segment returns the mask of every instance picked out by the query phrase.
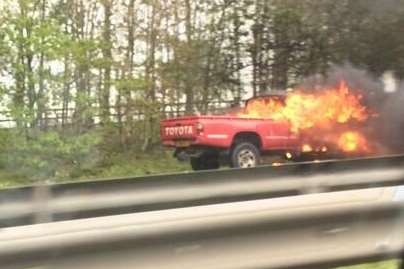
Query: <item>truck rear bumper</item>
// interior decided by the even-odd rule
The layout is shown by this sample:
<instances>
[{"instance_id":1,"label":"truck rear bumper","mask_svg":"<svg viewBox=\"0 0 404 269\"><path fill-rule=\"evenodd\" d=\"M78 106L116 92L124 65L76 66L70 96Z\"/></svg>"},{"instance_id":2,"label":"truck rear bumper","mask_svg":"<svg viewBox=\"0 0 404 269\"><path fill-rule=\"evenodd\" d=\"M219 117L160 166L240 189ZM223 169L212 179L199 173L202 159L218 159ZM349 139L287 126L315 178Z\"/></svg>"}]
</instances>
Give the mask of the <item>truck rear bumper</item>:
<instances>
[{"instance_id":1,"label":"truck rear bumper","mask_svg":"<svg viewBox=\"0 0 404 269\"><path fill-rule=\"evenodd\" d=\"M183 162L187 162L192 158L197 158L201 156L204 152L204 150L203 149L185 148L176 148L176 149L174 152L174 157L178 160Z\"/></svg>"},{"instance_id":2,"label":"truck rear bumper","mask_svg":"<svg viewBox=\"0 0 404 269\"><path fill-rule=\"evenodd\" d=\"M198 158L202 156L200 155L206 154L210 154L214 156L218 156L221 159L227 159L229 152L229 150L224 149L220 149L209 147L191 147L189 148L176 148L175 152L174 153L174 157L180 161L184 162L188 161L192 158Z\"/></svg>"}]
</instances>

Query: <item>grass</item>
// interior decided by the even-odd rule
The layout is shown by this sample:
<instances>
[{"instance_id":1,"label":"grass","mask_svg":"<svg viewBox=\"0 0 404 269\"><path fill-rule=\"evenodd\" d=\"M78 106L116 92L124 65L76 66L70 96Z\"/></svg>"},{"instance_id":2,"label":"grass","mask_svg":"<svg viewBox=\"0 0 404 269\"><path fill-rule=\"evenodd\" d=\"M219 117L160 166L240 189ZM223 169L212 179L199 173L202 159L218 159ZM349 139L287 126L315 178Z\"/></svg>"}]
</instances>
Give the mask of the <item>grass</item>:
<instances>
[{"instance_id":1,"label":"grass","mask_svg":"<svg viewBox=\"0 0 404 269\"><path fill-rule=\"evenodd\" d=\"M0 189L2 189L12 187L29 184L31 182L25 178L19 175L2 170L0 170Z\"/></svg>"},{"instance_id":2,"label":"grass","mask_svg":"<svg viewBox=\"0 0 404 269\"><path fill-rule=\"evenodd\" d=\"M114 154L105 157L101 164L91 167L87 167L84 169L68 174L63 171L63 167L53 179L47 179L33 180L16 172L13 173L9 171L0 169L0 189L4 188L15 187L37 183L54 183L96 179L100 178L131 177L159 174L183 172L192 170L187 163L179 163L172 155L172 151L161 150L157 150L147 153L138 153L140 152L130 153Z\"/></svg>"},{"instance_id":3,"label":"grass","mask_svg":"<svg viewBox=\"0 0 404 269\"><path fill-rule=\"evenodd\" d=\"M117 154L108 158L102 166L81 175L80 178L106 178L115 177L138 176L169 173L183 172L192 170L187 163L180 163L173 157L171 151L155 151L150 153L125 154L121 155Z\"/></svg>"}]
</instances>

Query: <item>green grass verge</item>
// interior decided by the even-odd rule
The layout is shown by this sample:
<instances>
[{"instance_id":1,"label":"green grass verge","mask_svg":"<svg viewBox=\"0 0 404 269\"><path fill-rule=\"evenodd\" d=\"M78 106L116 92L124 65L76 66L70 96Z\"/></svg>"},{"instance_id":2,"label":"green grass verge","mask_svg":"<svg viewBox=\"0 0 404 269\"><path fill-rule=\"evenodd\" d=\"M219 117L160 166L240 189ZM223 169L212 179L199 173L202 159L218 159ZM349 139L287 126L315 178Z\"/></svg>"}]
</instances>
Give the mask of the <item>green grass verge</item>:
<instances>
[{"instance_id":1,"label":"green grass verge","mask_svg":"<svg viewBox=\"0 0 404 269\"><path fill-rule=\"evenodd\" d=\"M141 153L137 152L133 153L113 154L109 156L105 156L103 162L95 166L92 166L81 169L69 174L64 171L62 166L59 170L57 176L51 179L31 179L18 173L18 171L13 173L7 170L0 170L0 189L3 188L15 187L37 183L50 183L65 182L103 178L124 177L134 176L132 177L157 174L174 173L189 171L191 171L189 164L178 162L172 155L172 151L160 150L147 153Z\"/></svg>"},{"instance_id":2,"label":"green grass verge","mask_svg":"<svg viewBox=\"0 0 404 269\"><path fill-rule=\"evenodd\" d=\"M173 157L171 151L155 151L147 154L143 153L131 154L116 154L107 158L105 163L101 166L83 172L78 179L101 178L119 177L134 176L139 176L183 172L192 170L187 163L180 163Z\"/></svg>"}]
</instances>

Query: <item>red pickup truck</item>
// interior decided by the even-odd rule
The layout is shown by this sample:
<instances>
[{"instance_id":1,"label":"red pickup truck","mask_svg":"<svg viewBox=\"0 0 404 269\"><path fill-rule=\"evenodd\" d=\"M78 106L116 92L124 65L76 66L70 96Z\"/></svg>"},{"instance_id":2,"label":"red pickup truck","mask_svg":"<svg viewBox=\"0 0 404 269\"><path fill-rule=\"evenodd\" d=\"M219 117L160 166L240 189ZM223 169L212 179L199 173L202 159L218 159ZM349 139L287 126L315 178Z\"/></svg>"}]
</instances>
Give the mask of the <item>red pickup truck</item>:
<instances>
[{"instance_id":1,"label":"red pickup truck","mask_svg":"<svg viewBox=\"0 0 404 269\"><path fill-rule=\"evenodd\" d=\"M161 139L164 146L175 148L175 157L181 161L190 160L191 167L195 170L217 169L222 164L226 164L236 168L242 168L255 167L260 161L261 155L265 154L284 155L291 157L294 156L299 156L302 151L302 147L301 140L292 132L288 122L281 122L268 119L248 118L236 116L191 116L162 120L160 128Z\"/></svg>"}]
</instances>

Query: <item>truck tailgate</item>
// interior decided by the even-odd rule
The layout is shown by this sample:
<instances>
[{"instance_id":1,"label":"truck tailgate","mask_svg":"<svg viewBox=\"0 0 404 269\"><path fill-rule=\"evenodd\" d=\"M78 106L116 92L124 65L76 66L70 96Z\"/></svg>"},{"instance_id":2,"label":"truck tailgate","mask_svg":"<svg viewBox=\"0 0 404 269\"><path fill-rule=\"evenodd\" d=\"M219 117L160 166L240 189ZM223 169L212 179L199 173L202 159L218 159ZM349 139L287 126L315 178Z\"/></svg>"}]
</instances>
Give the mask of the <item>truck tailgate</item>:
<instances>
[{"instance_id":1,"label":"truck tailgate","mask_svg":"<svg viewBox=\"0 0 404 269\"><path fill-rule=\"evenodd\" d=\"M198 117L185 117L181 118L178 118L174 120L165 120L161 121L160 132L161 138L163 141L184 140L191 140L196 139L197 135L197 129Z\"/></svg>"}]
</instances>

